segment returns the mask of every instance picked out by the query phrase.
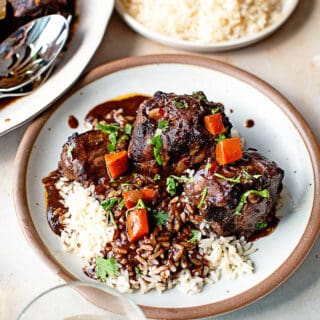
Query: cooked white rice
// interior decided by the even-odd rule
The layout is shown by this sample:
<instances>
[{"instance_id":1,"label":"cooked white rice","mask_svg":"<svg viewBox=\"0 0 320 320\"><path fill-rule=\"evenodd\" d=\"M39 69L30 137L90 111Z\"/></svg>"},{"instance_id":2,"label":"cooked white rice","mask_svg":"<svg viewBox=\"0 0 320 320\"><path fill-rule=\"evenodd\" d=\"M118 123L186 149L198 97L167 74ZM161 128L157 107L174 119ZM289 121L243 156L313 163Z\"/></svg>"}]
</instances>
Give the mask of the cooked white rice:
<instances>
[{"instance_id":1,"label":"cooked white rice","mask_svg":"<svg viewBox=\"0 0 320 320\"><path fill-rule=\"evenodd\" d=\"M164 270L159 266L140 263L141 276L134 280L129 280L129 275L127 270L121 270L118 276L106 278L106 285L117 288L120 292L131 292L138 290L144 293L154 289L160 292L171 288L176 285L178 289L188 294L194 294L200 292L206 283L215 283L222 277L229 279L235 279L240 275L253 273L254 267L248 256L255 251L252 245L243 239L237 239L234 237L218 237L211 231L206 224L202 222L200 226L201 233L198 234L199 239L199 253L203 253L209 262L209 266L210 272L208 277L204 279L190 274L189 270L183 270L179 275L177 279L170 279L170 270ZM113 240L114 228L106 225L106 213L102 208L98 201L92 196L93 188L85 188L76 182L70 182L62 178L55 184L64 200L63 203L68 209L63 221L63 230L61 234L61 238L63 249L81 257L84 268L95 263L96 258L103 255L103 251L107 243ZM167 282L160 281L165 275ZM171 272L175 271L173 266Z\"/></svg>"},{"instance_id":2,"label":"cooked white rice","mask_svg":"<svg viewBox=\"0 0 320 320\"><path fill-rule=\"evenodd\" d=\"M273 23L279 18L281 11L281 0L151 0L118 0L118 3L123 7L125 11L143 25L152 30L159 33L176 39L202 43L212 43L237 39L246 36L252 35L262 31Z\"/></svg>"}]
</instances>

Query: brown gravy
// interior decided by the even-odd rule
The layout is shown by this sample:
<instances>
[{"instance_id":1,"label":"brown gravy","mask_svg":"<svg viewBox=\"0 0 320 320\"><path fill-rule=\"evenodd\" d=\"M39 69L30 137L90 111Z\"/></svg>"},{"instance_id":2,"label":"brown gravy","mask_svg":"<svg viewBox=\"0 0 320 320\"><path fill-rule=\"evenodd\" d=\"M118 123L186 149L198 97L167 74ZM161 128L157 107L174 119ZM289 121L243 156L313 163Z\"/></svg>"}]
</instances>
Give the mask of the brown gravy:
<instances>
[{"instance_id":1,"label":"brown gravy","mask_svg":"<svg viewBox=\"0 0 320 320\"><path fill-rule=\"evenodd\" d=\"M77 118L75 116L71 115L69 115L68 120L68 124L70 128L75 129L79 126L79 122Z\"/></svg>"},{"instance_id":2,"label":"brown gravy","mask_svg":"<svg viewBox=\"0 0 320 320\"><path fill-rule=\"evenodd\" d=\"M67 210L60 201L63 200L55 186L56 183L62 176L58 168L42 180L45 187L46 193L47 219L51 229L58 235L60 235L62 230L62 224L61 226L60 216L62 212L66 212Z\"/></svg>"},{"instance_id":3,"label":"brown gravy","mask_svg":"<svg viewBox=\"0 0 320 320\"><path fill-rule=\"evenodd\" d=\"M250 119L247 119L244 124L244 125L246 128L250 128L254 127L255 123L254 120Z\"/></svg>"},{"instance_id":4,"label":"brown gravy","mask_svg":"<svg viewBox=\"0 0 320 320\"><path fill-rule=\"evenodd\" d=\"M92 123L96 118L99 121L104 120L107 114L113 110L121 108L125 110L126 115L132 116L136 116L136 111L142 102L150 97L145 95L137 94L130 95L124 96L114 100L109 100L105 102L98 105L91 109L85 117L85 121Z\"/></svg>"},{"instance_id":5,"label":"brown gravy","mask_svg":"<svg viewBox=\"0 0 320 320\"><path fill-rule=\"evenodd\" d=\"M271 234L276 228L280 220L279 218L275 217L274 217L272 221L269 223L267 228L263 230L259 231L251 236L249 239L249 241L255 241L263 237L265 237Z\"/></svg>"}]
</instances>

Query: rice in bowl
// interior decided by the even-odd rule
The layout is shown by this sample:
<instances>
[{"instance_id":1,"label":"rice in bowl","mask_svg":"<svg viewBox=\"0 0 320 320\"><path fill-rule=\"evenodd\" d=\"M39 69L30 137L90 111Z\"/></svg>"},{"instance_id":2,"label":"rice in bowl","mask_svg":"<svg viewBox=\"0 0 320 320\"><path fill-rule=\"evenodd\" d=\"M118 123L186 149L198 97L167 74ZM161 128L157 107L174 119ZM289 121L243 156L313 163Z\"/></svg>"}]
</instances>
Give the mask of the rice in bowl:
<instances>
[{"instance_id":1,"label":"rice in bowl","mask_svg":"<svg viewBox=\"0 0 320 320\"><path fill-rule=\"evenodd\" d=\"M277 21L281 15L281 0L190 0L176 0L172 1L164 0L155 0L151 1L141 0L118 0L118 4L131 16L144 26L151 30L174 39L207 44L234 40L259 33Z\"/></svg>"}]
</instances>

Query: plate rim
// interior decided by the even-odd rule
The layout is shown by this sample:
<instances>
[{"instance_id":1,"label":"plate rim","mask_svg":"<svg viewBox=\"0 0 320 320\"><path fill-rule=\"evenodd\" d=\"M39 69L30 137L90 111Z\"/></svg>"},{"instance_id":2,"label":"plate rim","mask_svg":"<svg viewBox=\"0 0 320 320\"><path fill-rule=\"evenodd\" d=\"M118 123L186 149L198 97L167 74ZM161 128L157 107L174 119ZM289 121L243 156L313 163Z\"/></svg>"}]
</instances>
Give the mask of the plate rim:
<instances>
[{"instance_id":1,"label":"plate rim","mask_svg":"<svg viewBox=\"0 0 320 320\"><path fill-rule=\"evenodd\" d=\"M115 9L124 22L134 31L150 40L170 47L183 49L188 51L199 52L216 52L227 51L245 47L263 40L272 34L284 24L291 16L299 4L299 0L291 0L292 2L285 15L282 14L279 18L279 20L269 26L256 34L245 36L238 39L213 43L198 43L174 38L149 29L128 13L125 10L119 0L115 0Z\"/></svg>"},{"instance_id":2,"label":"plate rim","mask_svg":"<svg viewBox=\"0 0 320 320\"><path fill-rule=\"evenodd\" d=\"M285 281L302 263L311 249L318 236L320 228L320 218L317 214L320 210L320 197L315 196L320 193L320 149L315 136L307 123L295 107L279 92L266 82L248 72L224 62L205 57L193 55L169 54L160 54L131 57L118 60L98 66L87 74L49 109L33 121L27 129L19 145L13 168L13 199L18 223L27 241L46 265L63 280L67 282L78 279L70 273L52 257L38 234L32 221L27 202L26 179L29 157L36 139L42 128L51 115L70 97L77 91L96 80L122 70L146 65L169 64L181 64L198 66L224 73L241 81L255 88L275 103L288 118L299 134L309 155L313 172L313 184L314 196L309 220L301 238L289 257L271 274L265 279L249 289L239 294L225 300L200 306L186 307L162 307L140 306L147 317L159 319L194 319L216 315L236 310L261 298L269 293Z\"/></svg>"},{"instance_id":3,"label":"plate rim","mask_svg":"<svg viewBox=\"0 0 320 320\"><path fill-rule=\"evenodd\" d=\"M80 68L69 70L73 60L73 58L69 58L67 61L63 61L64 57L63 55L60 62L57 65L57 69L49 78L45 84L49 83L51 77L55 75L56 71L58 73L63 72L64 68L68 68L64 71L68 72L72 71L75 75L71 81L68 81L63 89L59 90L53 98L49 100L44 103L40 103L40 106L34 111L27 114L23 117L15 121L11 120L11 124L0 129L0 137L15 129L23 125L43 112L49 107L56 102L58 98L65 94L69 88L73 86L73 84L77 82L83 71L90 62L102 41L107 27L111 18L112 14L114 10L114 6L115 0L109 0L113 2L109 4L111 9L105 16L105 20L101 23L101 27L97 33L96 31L96 36L93 42L91 38L93 44L89 46L89 48L82 49L82 56L80 56L82 62ZM80 13L80 22L82 15L80 9L83 5L84 0L80 1L76 2L76 15ZM67 47L71 45L74 40L73 40L76 36L78 27L80 26L76 25L75 33ZM3 108L15 108L13 99L12 103L11 100L8 105ZM64 76L62 75L56 80L60 80ZM68 47L65 54L66 56L68 53ZM18 97L19 100L25 97ZM79 21L76 21L76 24L79 24ZM79 43L78 47L82 45ZM33 95L31 93L28 97ZM78 52L74 52L75 55ZM41 88L37 89L41 91ZM60 65L64 64L65 66Z\"/></svg>"}]
</instances>

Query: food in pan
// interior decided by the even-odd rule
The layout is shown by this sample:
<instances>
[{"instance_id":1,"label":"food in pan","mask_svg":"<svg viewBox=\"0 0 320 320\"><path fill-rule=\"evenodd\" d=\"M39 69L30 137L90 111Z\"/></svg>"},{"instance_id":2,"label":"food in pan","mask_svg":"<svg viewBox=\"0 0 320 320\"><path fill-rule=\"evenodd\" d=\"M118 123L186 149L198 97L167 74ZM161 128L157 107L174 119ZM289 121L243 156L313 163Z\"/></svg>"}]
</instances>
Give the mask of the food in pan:
<instances>
[{"instance_id":1,"label":"food in pan","mask_svg":"<svg viewBox=\"0 0 320 320\"><path fill-rule=\"evenodd\" d=\"M5 39L19 27L30 21L35 18L40 17L45 15L57 13L66 16L66 17L70 15L74 17L75 15L75 6L76 0L0 0L0 28L1 32L0 37L0 43Z\"/></svg>"},{"instance_id":2,"label":"food in pan","mask_svg":"<svg viewBox=\"0 0 320 320\"><path fill-rule=\"evenodd\" d=\"M176 286L187 293L198 293L206 283L215 283L222 276L234 279L239 275L253 272L254 267L249 255L255 251L251 241L256 236L270 232L278 222L275 209L282 187L284 172L275 162L267 159L254 149L243 150L241 138L233 135L232 124L225 113L223 104L209 101L203 92L195 92L191 95L157 92L151 97L138 95L108 102L91 110L86 118L92 126L91 130L70 136L62 148L58 169L43 179L47 194L48 220L51 227L61 238L64 249L82 257L84 273L90 277L106 283L124 292L157 290L162 291Z\"/></svg>"}]
</instances>

